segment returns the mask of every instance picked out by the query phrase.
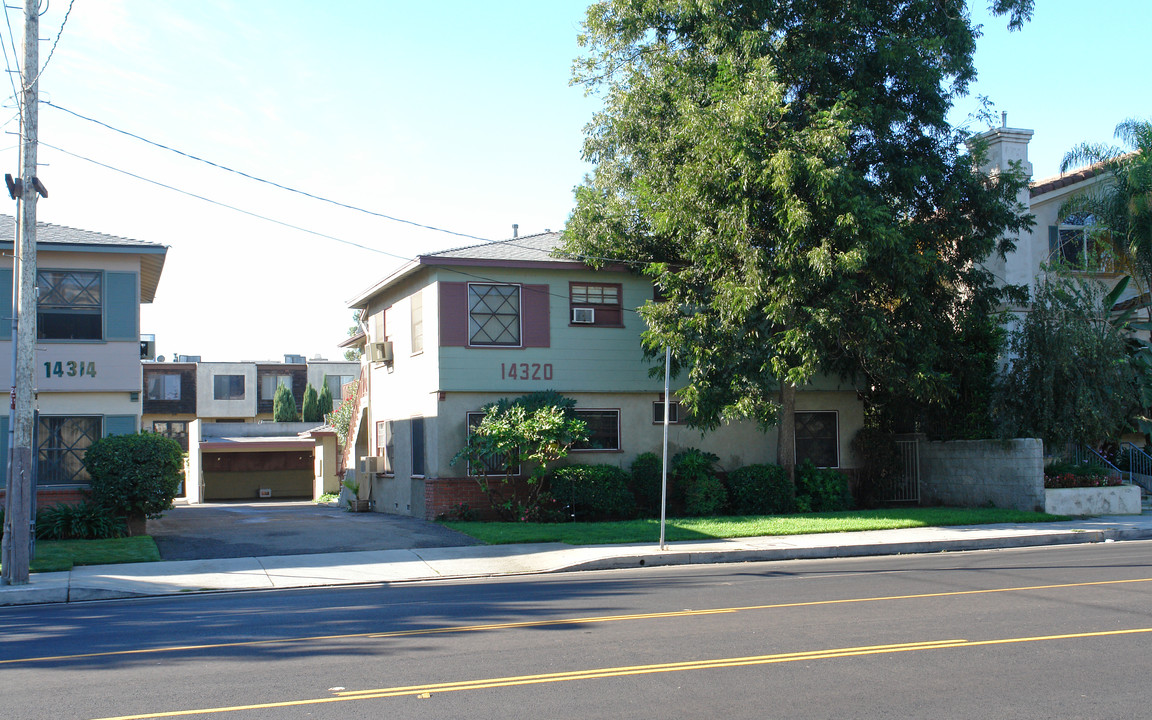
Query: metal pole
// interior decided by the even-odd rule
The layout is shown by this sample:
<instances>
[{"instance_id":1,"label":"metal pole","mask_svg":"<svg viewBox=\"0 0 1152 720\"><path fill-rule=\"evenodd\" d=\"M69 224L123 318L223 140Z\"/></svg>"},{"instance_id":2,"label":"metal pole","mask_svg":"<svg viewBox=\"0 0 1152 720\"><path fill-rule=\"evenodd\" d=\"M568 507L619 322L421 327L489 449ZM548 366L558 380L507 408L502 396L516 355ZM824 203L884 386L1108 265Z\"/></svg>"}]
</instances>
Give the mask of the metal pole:
<instances>
[{"instance_id":1,"label":"metal pole","mask_svg":"<svg viewBox=\"0 0 1152 720\"><path fill-rule=\"evenodd\" d=\"M6 492L7 507L4 524L4 561L2 577L4 584L19 585L28 583L31 549L32 515L32 423L34 410L33 367L37 309L36 286L36 213L37 192L34 180L37 169L38 85L39 64L38 55L39 13L38 0L25 0L25 25L23 78L22 194L19 217L20 258L17 291L19 306L17 333L12 340L17 344L15 382L16 390L10 469Z\"/></svg>"},{"instance_id":2,"label":"metal pole","mask_svg":"<svg viewBox=\"0 0 1152 720\"><path fill-rule=\"evenodd\" d=\"M665 550L665 536L667 489L668 453L669 411L670 407L669 396L670 374L670 346L666 346L664 393L663 429L662 474L660 529L659 550Z\"/></svg>"}]
</instances>

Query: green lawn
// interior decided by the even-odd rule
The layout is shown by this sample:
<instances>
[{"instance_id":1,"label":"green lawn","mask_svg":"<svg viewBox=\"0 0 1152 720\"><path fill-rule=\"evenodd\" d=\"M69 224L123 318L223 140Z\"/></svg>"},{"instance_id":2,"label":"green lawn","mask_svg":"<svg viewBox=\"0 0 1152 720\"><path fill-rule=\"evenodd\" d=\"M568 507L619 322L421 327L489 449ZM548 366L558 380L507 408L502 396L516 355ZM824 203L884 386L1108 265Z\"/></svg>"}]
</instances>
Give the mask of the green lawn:
<instances>
[{"instance_id":1,"label":"green lawn","mask_svg":"<svg viewBox=\"0 0 1152 720\"><path fill-rule=\"evenodd\" d=\"M93 565L159 561L161 558L155 543L150 536L137 536L133 537L98 540L36 540L35 556L30 563L30 572L48 572L69 570L75 565Z\"/></svg>"},{"instance_id":2,"label":"green lawn","mask_svg":"<svg viewBox=\"0 0 1152 720\"><path fill-rule=\"evenodd\" d=\"M799 515L734 517L676 518L667 520L665 538L669 541L843 532L920 527L1042 522L1069 519L1062 516L995 508L949 508L936 507L848 511ZM486 544L558 542L574 545L655 542L659 540L659 522L656 518L630 521L594 523L515 523L446 521L444 525L473 537Z\"/></svg>"}]
</instances>

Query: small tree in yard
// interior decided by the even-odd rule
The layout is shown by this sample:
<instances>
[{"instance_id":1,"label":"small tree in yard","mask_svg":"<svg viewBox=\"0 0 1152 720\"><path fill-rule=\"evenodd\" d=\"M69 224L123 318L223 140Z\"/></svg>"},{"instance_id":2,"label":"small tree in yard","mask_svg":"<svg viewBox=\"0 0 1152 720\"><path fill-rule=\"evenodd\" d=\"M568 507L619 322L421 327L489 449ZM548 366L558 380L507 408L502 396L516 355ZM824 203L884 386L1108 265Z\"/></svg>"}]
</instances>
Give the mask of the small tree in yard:
<instances>
[{"instance_id":1,"label":"small tree in yard","mask_svg":"<svg viewBox=\"0 0 1152 720\"><path fill-rule=\"evenodd\" d=\"M333 412L333 400L332 395L326 381L322 386L319 392L318 401L319 410L322 419Z\"/></svg>"},{"instance_id":2,"label":"small tree in yard","mask_svg":"<svg viewBox=\"0 0 1152 720\"><path fill-rule=\"evenodd\" d=\"M294 396L290 388L286 385L281 384L277 387L273 401L273 418L275 422L295 422L299 420L299 415L297 414Z\"/></svg>"},{"instance_id":3,"label":"small tree in yard","mask_svg":"<svg viewBox=\"0 0 1152 720\"><path fill-rule=\"evenodd\" d=\"M514 400L504 399L484 407L485 415L481 422L470 429L466 446L452 459L452 465L462 460L468 462L469 474L476 476L481 488L500 517L506 520L532 521L548 517L544 503L549 499L542 491L542 482L547 473L548 464L564 458L572 444L587 439L585 423L574 416L575 401L550 391L524 395ZM517 485L514 473L522 461L534 464L529 476Z\"/></svg>"},{"instance_id":4,"label":"small tree in yard","mask_svg":"<svg viewBox=\"0 0 1152 720\"><path fill-rule=\"evenodd\" d=\"M309 383L306 387L303 398L302 409L302 419L306 422L320 422L323 418L323 414L320 409L319 397L315 388Z\"/></svg>"},{"instance_id":5,"label":"small tree in yard","mask_svg":"<svg viewBox=\"0 0 1152 720\"><path fill-rule=\"evenodd\" d=\"M90 475L90 498L92 502L106 508L116 516L127 518L129 533L135 535L143 532L145 518L160 518L163 512L170 509L183 477L183 452L178 442L158 434L143 434L111 436L99 439L87 449L83 462Z\"/></svg>"}]
</instances>

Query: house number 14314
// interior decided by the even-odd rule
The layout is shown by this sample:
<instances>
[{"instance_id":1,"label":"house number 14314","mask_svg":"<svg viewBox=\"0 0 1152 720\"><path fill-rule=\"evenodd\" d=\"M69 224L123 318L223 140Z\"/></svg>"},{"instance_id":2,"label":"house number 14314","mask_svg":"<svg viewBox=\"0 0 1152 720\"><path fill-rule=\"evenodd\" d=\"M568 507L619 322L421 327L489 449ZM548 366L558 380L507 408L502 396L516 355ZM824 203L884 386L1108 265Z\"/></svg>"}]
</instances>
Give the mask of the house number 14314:
<instances>
[{"instance_id":1,"label":"house number 14314","mask_svg":"<svg viewBox=\"0 0 1152 720\"><path fill-rule=\"evenodd\" d=\"M54 377L82 377L87 376L92 377L96 377L96 366L94 361L57 361L55 362L43 362L47 379Z\"/></svg>"},{"instance_id":2,"label":"house number 14314","mask_svg":"<svg viewBox=\"0 0 1152 720\"><path fill-rule=\"evenodd\" d=\"M535 363L503 363L501 366L502 380L514 379L523 380L540 380L551 381L553 378L553 365L549 363L545 364Z\"/></svg>"}]
</instances>

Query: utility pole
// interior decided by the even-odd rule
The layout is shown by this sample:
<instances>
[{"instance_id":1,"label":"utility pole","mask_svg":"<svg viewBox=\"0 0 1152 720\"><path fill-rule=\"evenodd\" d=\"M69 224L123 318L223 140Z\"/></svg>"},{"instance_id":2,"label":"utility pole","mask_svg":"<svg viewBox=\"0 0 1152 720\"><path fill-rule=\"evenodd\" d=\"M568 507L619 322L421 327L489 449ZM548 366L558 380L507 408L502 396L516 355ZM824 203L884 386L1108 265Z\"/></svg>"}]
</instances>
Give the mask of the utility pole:
<instances>
[{"instance_id":1,"label":"utility pole","mask_svg":"<svg viewBox=\"0 0 1152 720\"><path fill-rule=\"evenodd\" d=\"M19 211L14 276L17 300L13 392L9 471L7 477L6 506L4 521L2 583L9 585L19 585L28 583L31 547L33 476L32 450L34 403L33 372L37 320L36 205L40 184L37 178L38 83L39 67L38 55L39 13L38 0L25 0L24 62L21 92L22 111L21 134L22 180L19 184Z\"/></svg>"}]
</instances>

